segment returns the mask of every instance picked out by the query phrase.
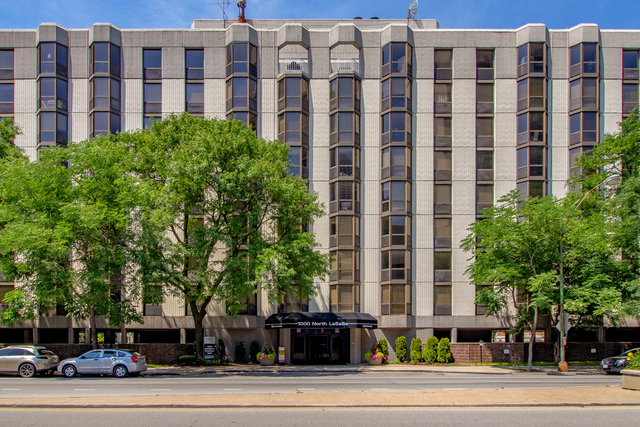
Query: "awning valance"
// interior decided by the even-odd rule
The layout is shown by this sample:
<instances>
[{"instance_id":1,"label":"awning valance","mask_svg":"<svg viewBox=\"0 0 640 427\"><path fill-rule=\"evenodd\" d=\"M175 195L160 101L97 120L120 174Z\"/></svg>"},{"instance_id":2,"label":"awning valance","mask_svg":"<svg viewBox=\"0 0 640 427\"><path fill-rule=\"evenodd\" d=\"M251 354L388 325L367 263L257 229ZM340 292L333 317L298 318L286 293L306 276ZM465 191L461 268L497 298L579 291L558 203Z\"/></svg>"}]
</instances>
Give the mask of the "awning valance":
<instances>
[{"instance_id":1,"label":"awning valance","mask_svg":"<svg viewBox=\"0 0 640 427\"><path fill-rule=\"evenodd\" d=\"M292 313L280 313L271 315L265 320L265 329L297 328L312 329L332 328L339 329L361 328L374 329L378 326L377 319L369 314L365 313L355 313L351 312L345 313L340 313L322 312L318 313L302 312L296 312Z\"/></svg>"}]
</instances>

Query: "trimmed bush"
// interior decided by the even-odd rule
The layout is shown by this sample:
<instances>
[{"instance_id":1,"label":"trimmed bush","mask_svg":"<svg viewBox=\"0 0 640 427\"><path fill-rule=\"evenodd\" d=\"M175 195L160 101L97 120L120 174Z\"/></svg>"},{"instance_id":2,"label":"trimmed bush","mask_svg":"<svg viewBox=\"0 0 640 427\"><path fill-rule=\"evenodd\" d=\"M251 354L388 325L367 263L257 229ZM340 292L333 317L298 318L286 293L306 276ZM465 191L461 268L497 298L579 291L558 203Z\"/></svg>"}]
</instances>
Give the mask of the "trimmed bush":
<instances>
[{"instance_id":1,"label":"trimmed bush","mask_svg":"<svg viewBox=\"0 0 640 427\"><path fill-rule=\"evenodd\" d=\"M411 362L411 363L416 364L422 361L422 343L420 338L413 338L411 342L410 352Z\"/></svg>"},{"instance_id":2,"label":"trimmed bush","mask_svg":"<svg viewBox=\"0 0 640 427\"><path fill-rule=\"evenodd\" d=\"M258 342L254 340L254 341L251 342L249 352L250 361L253 363L259 363L259 361L257 358L257 356L260 351L260 347Z\"/></svg>"},{"instance_id":3,"label":"trimmed bush","mask_svg":"<svg viewBox=\"0 0 640 427\"><path fill-rule=\"evenodd\" d=\"M245 359L246 347L245 343L242 341L238 341L235 346L234 359L236 363L244 363Z\"/></svg>"},{"instance_id":4,"label":"trimmed bush","mask_svg":"<svg viewBox=\"0 0 640 427\"><path fill-rule=\"evenodd\" d=\"M388 342L387 341L385 338L381 338L378 342L378 347L381 352L388 358L389 354Z\"/></svg>"},{"instance_id":5,"label":"trimmed bush","mask_svg":"<svg viewBox=\"0 0 640 427\"><path fill-rule=\"evenodd\" d=\"M426 363L433 364L437 363L438 349L438 341L437 337L433 336L427 339L425 345L422 358Z\"/></svg>"},{"instance_id":6,"label":"trimmed bush","mask_svg":"<svg viewBox=\"0 0 640 427\"><path fill-rule=\"evenodd\" d=\"M178 363L184 365L192 365L196 363L196 356L194 355L180 355L178 359Z\"/></svg>"},{"instance_id":7,"label":"trimmed bush","mask_svg":"<svg viewBox=\"0 0 640 427\"><path fill-rule=\"evenodd\" d=\"M406 359L407 351L407 345L405 336L401 336L396 339L395 343L396 347L395 349L396 355L397 358L400 363L404 363Z\"/></svg>"},{"instance_id":8,"label":"trimmed bush","mask_svg":"<svg viewBox=\"0 0 640 427\"><path fill-rule=\"evenodd\" d=\"M449 362L452 358L450 342L449 338L444 338L439 341L437 353L438 354L437 359L439 363L445 363Z\"/></svg>"},{"instance_id":9,"label":"trimmed bush","mask_svg":"<svg viewBox=\"0 0 640 427\"><path fill-rule=\"evenodd\" d=\"M222 339L218 339L217 343L219 356L221 363L225 363L224 362L226 358L226 348L223 340Z\"/></svg>"}]
</instances>

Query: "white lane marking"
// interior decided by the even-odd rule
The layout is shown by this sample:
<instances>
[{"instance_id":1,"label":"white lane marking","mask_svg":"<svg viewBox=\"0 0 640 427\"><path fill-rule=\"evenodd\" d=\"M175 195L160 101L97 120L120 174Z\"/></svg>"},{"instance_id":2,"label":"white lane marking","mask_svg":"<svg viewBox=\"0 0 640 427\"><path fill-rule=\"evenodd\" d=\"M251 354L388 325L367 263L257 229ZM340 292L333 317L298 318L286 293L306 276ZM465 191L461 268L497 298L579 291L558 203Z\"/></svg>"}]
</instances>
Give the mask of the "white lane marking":
<instances>
[{"instance_id":1,"label":"white lane marking","mask_svg":"<svg viewBox=\"0 0 640 427\"><path fill-rule=\"evenodd\" d=\"M305 391L313 391L316 389L312 388L299 388L296 390Z\"/></svg>"},{"instance_id":2,"label":"white lane marking","mask_svg":"<svg viewBox=\"0 0 640 427\"><path fill-rule=\"evenodd\" d=\"M223 389L223 391L240 391L243 389Z\"/></svg>"}]
</instances>

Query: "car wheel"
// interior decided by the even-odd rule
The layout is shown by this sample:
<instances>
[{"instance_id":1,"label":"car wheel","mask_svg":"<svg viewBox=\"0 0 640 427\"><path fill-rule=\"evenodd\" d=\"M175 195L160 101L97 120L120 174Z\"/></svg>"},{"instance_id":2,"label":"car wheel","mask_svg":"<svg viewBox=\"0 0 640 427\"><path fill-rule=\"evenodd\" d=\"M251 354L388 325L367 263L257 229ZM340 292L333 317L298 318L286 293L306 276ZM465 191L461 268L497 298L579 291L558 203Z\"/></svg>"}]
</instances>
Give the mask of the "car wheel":
<instances>
[{"instance_id":1,"label":"car wheel","mask_svg":"<svg viewBox=\"0 0 640 427\"><path fill-rule=\"evenodd\" d=\"M62 370L63 375L68 378L71 378L75 376L77 371L75 367L73 365L67 364L69 365L65 365Z\"/></svg>"},{"instance_id":2,"label":"car wheel","mask_svg":"<svg viewBox=\"0 0 640 427\"><path fill-rule=\"evenodd\" d=\"M24 378L29 378L33 377L36 373L36 369L32 364L28 363L25 363L19 367L19 374Z\"/></svg>"},{"instance_id":3,"label":"car wheel","mask_svg":"<svg viewBox=\"0 0 640 427\"><path fill-rule=\"evenodd\" d=\"M117 378L121 378L125 377L128 373L128 371L126 367L122 365L118 365L114 368L113 373Z\"/></svg>"}]
</instances>

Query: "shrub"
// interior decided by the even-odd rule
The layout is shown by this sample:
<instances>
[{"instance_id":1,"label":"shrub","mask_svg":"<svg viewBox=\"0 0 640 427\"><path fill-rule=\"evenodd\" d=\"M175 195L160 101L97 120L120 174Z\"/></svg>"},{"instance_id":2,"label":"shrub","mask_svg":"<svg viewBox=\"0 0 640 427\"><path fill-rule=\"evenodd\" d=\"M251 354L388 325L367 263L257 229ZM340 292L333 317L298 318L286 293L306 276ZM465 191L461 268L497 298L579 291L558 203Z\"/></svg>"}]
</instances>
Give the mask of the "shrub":
<instances>
[{"instance_id":1,"label":"shrub","mask_svg":"<svg viewBox=\"0 0 640 427\"><path fill-rule=\"evenodd\" d=\"M196 360L196 356L194 355L181 355L183 356L179 356L178 361L179 364L186 365L191 365L195 364Z\"/></svg>"},{"instance_id":2,"label":"shrub","mask_svg":"<svg viewBox=\"0 0 640 427\"><path fill-rule=\"evenodd\" d=\"M640 352L637 352L633 353L629 353L628 355L627 362L623 369L638 370L640 370Z\"/></svg>"},{"instance_id":3,"label":"shrub","mask_svg":"<svg viewBox=\"0 0 640 427\"><path fill-rule=\"evenodd\" d=\"M448 338L444 338L439 341L437 351L437 355L438 353L437 359L439 363L447 363L452 359L450 341Z\"/></svg>"},{"instance_id":4,"label":"shrub","mask_svg":"<svg viewBox=\"0 0 640 427\"><path fill-rule=\"evenodd\" d=\"M371 347L367 353L365 353L365 359L368 363L372 360L376 360L380 358L382 358L382 363L386 363L387 357L384 353L381 347L380 342L375 342Z\"/></svg>"},{"instance_id":5,"label":"shrub","mask_svg":"<svg viewBox=\"0 0 640 427\"><path fill-rule=\"evenodd\" d=\"M385 338L381 338L378 342L378 349L384 354L385 358L387 358L383 363L387 360L388 360L389 353L388 344L387 340Z\"/></svg>"},{"instance_id":6,"label":"shrub","mask_svg":"<svg viewBox=\"0 0 640 427\"><path fill-rule=\"evenodd\" d=\"M238 341L235 346L235 350L234 357L236 363L244 363L245 358L246 346L244 342L242 341Z\"/></svg>"},{"instance_id":7,"label":"shrub","mask_svg":"<svg viewBox=\"0 0 640 427\"><path fill-rule=\"evenodd\" d=\"M433 336L427 339L425 345L422 358L426 363L433 364L437 362L438 350L438 341L437 337Z\"/></svg>"},{"instance_id":8,"label":"shrub","mask_svg":"<svg viewBox=\"0 0 640 427\"><path fill-rule=\"evenodd\" d=\"M226 358L226 348L223 340L222 339L218 339L218 352L221 363L225 363L224 362Z\"/></svg>"},{"instance_id":9,"label":"shrub","mask_svg":"<svg viewBox=\"0 0 640 427\"><path fill-rule=\"evenodd\" d=\"M422 343L420 338L413 338L411 342L410 353L411 363L415 364L420 362L421 360L422 362Z\"/></svg>"},{"instance_id":10,"label":"shrub","mask_svg":"<svg viewBox=\"0 0 640 427\"><path fill-rule=\"evenodd\" d=\"M395 342L396 348L395 347L396 356L399 362L402 363L406 360L407 348L406 338L403 336L401 336L397 338Z\"/></svg>"},{"instance_id":11,"label":"shrub","mask_svg":"<svg viewBox=\"0 0 640 427\"><path fill-rule=\"evenodd\" d=\"M255 340L251 342L249 352L250 361L253 363L259 363L259 361L257 358L257 356L260 351L259 343Z\"/></svg>"}]
</instances>

